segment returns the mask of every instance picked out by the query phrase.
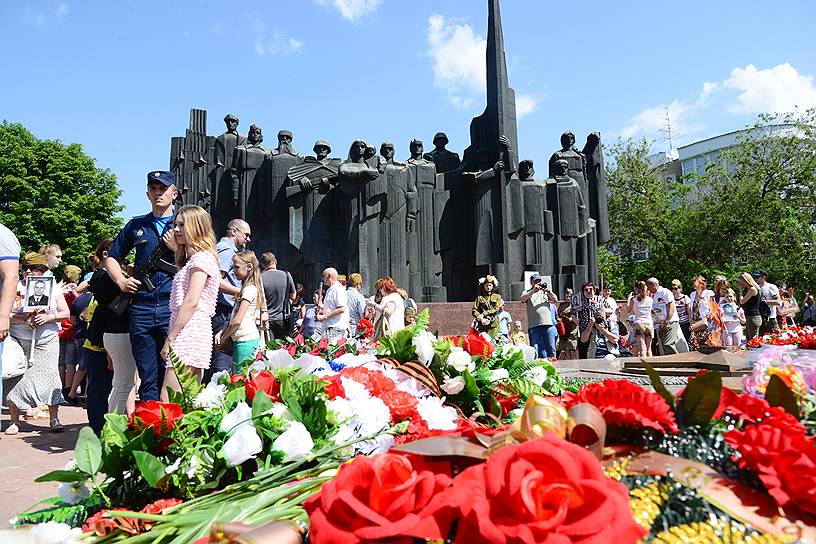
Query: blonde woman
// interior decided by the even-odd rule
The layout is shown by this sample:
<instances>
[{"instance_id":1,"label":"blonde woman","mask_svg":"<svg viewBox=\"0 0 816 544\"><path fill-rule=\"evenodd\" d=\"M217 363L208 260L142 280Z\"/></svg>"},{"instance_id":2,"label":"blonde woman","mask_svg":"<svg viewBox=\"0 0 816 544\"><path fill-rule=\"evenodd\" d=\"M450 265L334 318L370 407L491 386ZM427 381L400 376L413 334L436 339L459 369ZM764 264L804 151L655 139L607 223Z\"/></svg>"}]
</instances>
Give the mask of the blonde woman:
<instances>
[{"instance_id":1,"label":"blonde woman","mask_svg":"<svg viewBox=\"0 0 816 544\"><path fill-rule=\"evenodd\" d=\"M233 315L230 322L217 339L222 350L228 349L227 343L232 339L233 363L237 366L248 359L253 361L260 344L260 333L255 320L259 307L262 311L266 310L259 263L253 251L243 250L232 257L234 273L237 279L242 282L241 290L236 299Z\"/></svg>"},{"instance_id":2,"label":"blonde woman","mask_svg":"<svg viewBox=\"0 0 816 544\"><path fill-rule=\"evenodd\" d=\"M744 272L739 275L740 296L739 303L744 312L746 321L745 335L746 341L756 337L762 324L762 319L759 308L760 298L760 287L750 273Z\"/></svg>"},{"instance_id":3,"label":"blonde woman","mask_svg":"<svg viewBox=\"0 0 816 544\"><path fill-rule=\"evenodd\" d=\"M628 313L634 316L634 330L639 352L642 356L651 357L652 353L651 347L654 334L652 315L651 311L653 302L652 298L647 290L647 284L643 281L638 281L635 285L635 291L629 295L627 306Z\"/></svg>"},{"instance_id":4,"label":"blonde woman","mask_svg":"<svg viewBox=\"0 0 816 544\"><path fill-rule=\"evenodd\" d=\"M210 366L211 350L205 347L212 345L213 334L211 320L214 315L219 282L221 277L215 246L216 242L209 214L199 206L189 205L181 208L176 214L172 231L175 248L175 258L178 271L173 279L170 301L171 314L167 338L162 351L162 357L167 361L164 385L179 391L178 380L168 360L168 353L171 346L181 362L199 375ZM167 394L165 388L162 392L163 399Z\"/></svg>"}]
</instances>

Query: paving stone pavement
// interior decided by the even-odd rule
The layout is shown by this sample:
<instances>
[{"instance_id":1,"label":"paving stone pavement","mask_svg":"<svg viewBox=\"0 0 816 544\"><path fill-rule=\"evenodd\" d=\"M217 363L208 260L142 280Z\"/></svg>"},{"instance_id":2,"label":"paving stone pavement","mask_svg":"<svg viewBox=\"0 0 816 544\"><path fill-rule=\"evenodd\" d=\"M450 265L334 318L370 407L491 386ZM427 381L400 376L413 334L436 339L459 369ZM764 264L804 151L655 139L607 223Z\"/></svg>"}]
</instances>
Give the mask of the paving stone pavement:
<instances>
[{"instance_id":1,"label":"paving stone pavement","mask_svg":"<svg viewBox=\"0 0 816 544\"><path fill-rule=\"evenodd\" d=\"M42 500L57 495L57 484L52 482L44 483L34 483L35 478L52 470L63 468L73 457L73 452L79 431L87 422L85 408L62 406L59 411L59 417L66 429L61 433L55 433L50 430L48 420L44 419L25 421L20 425L20 433L11 437L0 432L0 465L2 472L0 479L0 495L3 499L0 503L0 527L8 527L8 521L21 511ZM8 411L4 408L0 419L3 433L9 424Z\"/></svg>"}]
</instances>

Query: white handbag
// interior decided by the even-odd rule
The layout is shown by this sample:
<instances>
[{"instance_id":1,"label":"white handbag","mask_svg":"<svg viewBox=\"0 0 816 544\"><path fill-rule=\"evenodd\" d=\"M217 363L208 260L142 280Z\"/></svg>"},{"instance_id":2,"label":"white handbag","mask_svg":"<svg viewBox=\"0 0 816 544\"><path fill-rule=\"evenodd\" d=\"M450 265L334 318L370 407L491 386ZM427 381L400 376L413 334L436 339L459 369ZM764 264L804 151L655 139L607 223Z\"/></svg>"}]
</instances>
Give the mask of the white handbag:
<instances>
[{"instance_id":1,"label":"white handbag","mask_svg":"<svg viewBox=\"0 0 816 544\"><path fill-rule=\"evenodd\" d=\"M2 378L5 379L15 378L24 374L27 368L27 360L24 352L18 341L9 335L2 344L2 356L1 360L2 370Z\"/></svg>"}]
</instances>

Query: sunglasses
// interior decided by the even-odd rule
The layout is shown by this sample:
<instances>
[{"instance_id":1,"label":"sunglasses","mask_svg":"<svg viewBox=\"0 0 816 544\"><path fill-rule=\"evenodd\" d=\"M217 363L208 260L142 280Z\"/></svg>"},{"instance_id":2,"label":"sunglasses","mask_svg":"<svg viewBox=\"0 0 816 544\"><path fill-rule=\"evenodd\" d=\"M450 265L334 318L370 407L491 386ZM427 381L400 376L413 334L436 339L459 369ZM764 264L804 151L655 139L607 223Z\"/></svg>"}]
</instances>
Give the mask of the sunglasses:
<instances>
[{"instance_id":1,"label":"sunglasses","mask_svg":"<svg viewBox=\"0 0 816 544\"><path fill-rule=\"evenodd\" d=\"M681 288L682 287L674 286L673 285L672 290L680 290Z\"/></svg>"}]
</instances>

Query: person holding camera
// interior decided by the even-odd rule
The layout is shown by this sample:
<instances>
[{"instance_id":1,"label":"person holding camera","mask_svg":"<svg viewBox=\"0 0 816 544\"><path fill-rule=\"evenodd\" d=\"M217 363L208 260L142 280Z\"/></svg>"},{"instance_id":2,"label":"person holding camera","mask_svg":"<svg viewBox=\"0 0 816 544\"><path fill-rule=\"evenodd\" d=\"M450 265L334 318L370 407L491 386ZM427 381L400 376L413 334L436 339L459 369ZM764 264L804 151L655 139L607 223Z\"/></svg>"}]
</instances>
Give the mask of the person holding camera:
<instances>
[{"instance_id":1,"label":"person holding camera","mask_svg":"<svg viewBox=\"0 0 816 544\"><path fill-rule=\"evenodd\" d=\"M617 357L620 353L618 346L619 335L617 322L609 317L603 308L596 310L588 327L581 332L581 341L587 343L590 341L590 337L593 330L595 331L595 358L603 358L610 354Z\"/></svg>"},{"instance_id":2,"label":"person holding camera","mask_svg":"<svg viewBox=\"0 0 816 544\"><path fill-rule=\"evenodd\" d=\"M558 301L557 297L549 288L548 284L543 281L543 277L538 273L534 273L530 279L531 287L523 293L519 300L526 304L528 323L528 333L530 345L536 348L538 358L556 358L556 343L557 333L553 319L553 308L552 304Z\"/></svg>"}]
</instances>

